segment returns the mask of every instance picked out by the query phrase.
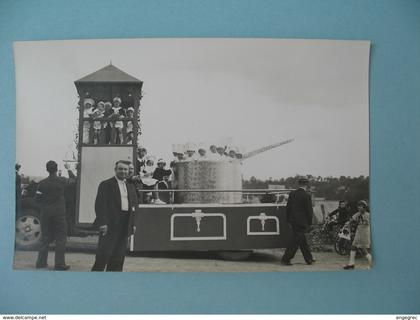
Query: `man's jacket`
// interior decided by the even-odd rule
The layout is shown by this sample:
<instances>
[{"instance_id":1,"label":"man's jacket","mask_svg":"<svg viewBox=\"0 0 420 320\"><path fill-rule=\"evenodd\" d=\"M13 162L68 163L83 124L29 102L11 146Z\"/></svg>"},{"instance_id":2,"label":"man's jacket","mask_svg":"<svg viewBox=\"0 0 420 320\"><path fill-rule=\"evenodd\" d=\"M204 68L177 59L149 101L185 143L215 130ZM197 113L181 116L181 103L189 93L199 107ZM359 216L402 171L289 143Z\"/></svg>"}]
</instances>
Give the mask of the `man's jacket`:
<instances>
[{"instance_id":1,"label":"man's jacket","mask_svg":"<svg viewBox=\"0 0 420 320\"><path fill-rule=\"evenodd\" d=\"M104 181L99 184L98 190L95 202L95 207L96 219L93 225L97 227L104 225L107 225L111 230L115 228L117 220L116 219L117 215L121 215L121 196L119 187L116 178L114 177ZM129 228L131 228L133 224L134 214L136 213L138 206L138 201L136 191L133 185L129 183L126 183L128 196L130 220L129 221Z\"/></svg>"},{"instance_id":2,"label":"man's jacket","mask_svg":"<svg viewBox=\"0 0 420 320\"><path fill-rule=\"evenodd\" d=\"M286 207L286 211L287 221L291 224L293 228L298 229L305 232L312 223L313 213L311 195L302 188L298 188L297 190L290 192L288 200Z\"/></svg>"}]
</instances>

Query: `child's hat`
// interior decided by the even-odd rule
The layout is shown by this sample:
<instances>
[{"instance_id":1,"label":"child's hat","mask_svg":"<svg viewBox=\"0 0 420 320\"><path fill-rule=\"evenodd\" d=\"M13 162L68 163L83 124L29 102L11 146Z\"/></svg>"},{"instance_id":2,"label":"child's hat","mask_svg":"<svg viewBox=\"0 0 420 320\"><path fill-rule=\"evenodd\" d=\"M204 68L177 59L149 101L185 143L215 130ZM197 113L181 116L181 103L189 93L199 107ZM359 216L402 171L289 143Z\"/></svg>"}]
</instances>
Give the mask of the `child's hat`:
<instances>
[{"instance_id":1,"label":"child's hat","mask_svg":"<svg viewBox=\"0 0 420 320\"><path fill-rule=\"evenodd\" d=\"M153 156L147 156L145 160L146 160L146 162L150 161L155 162L156 158Z\"/></svg>"},{"instance_id":2,"label":"child's hat","mask_svg":"<svg viewBox=\"0 0 420 320\"><path fill-rule=\"evenodd\" d=\"M200 143L198 149L198 150L202 150L206 151L206 145L204 143Z\"/></svg>"},{"instance_id":3,"label":"child's hat","mask_svg":"<svg viewBox=\"0 0 420 320\"><path fill-rule=\"evenodd\" d=\"M196 146L195 143L191 142L188 142L186 145L186 151L194 151L196 150Z\"/></svg>"},{"instance_id":4,"label":"child's hat","mask_svg":"<svg viewBox=\"0 0 420 320\"><path fill-rule=\"evenodd\" d=\"M91 104L89 105L93 106L95 102L94 101L92 98L87 98L83 100L85 101L84 102L83 105L86 106L87 104Z\"/></svg>"},{"instance_id":5,"label":"child's hat","mask_svg":"<svg viewBox=\"0 0 420 320\"><path fill-rule=\"evenodd\" d=\"M359 201L358 202L358 206L361 205L359 206L364 206L366 209L368 206L368 205L366 201L362 200L361 200Z\"/></svg>"},{"instance_id":6,"label":"child's hat","mask_svg":"<svg viewBox=\"0 0 420 320\"><path fill-rule=\"evenodd\" d=\"M134 108L132 107L130 107L126 110L129 111L133 111L134 113Z\"/></svg>"},{"instance_id":7,"label":"child's hat","mask_svg":"<svg viewBox=\"0 0 420 320\"><path fill-rule=\"evenodd\" d=\"M114 97L113 100L113 102L116 102L117 101L121 103L121 98L117 97Z\"/></svg>"}]
</instances>

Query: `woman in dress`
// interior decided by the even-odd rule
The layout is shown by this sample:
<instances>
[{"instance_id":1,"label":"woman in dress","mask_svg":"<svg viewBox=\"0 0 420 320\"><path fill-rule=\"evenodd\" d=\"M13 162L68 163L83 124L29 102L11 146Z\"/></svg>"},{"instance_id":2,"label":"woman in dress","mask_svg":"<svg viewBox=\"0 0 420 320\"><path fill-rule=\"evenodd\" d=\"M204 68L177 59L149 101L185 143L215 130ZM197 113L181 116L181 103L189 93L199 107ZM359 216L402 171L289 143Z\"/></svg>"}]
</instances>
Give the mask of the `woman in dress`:
<instances>
[{"instance_id":1,"label":"woman in dress","mask_svg":"<svg viewBox=\"0 0 420 320\"><path fill-rule=\"evenodd\" d=\"M350 253L349 263L343 267L346 270L350 270L355 268L355 262L356 250L360 249L366 253L366 257L369 264L369 269L372 265L372 256L370 252L370 214L367 210L368 207L367 202L362 200L358 202L358 212L351 217L350 221L357 223L357 227L355 235Z\"/></svg>"}]
</instances>

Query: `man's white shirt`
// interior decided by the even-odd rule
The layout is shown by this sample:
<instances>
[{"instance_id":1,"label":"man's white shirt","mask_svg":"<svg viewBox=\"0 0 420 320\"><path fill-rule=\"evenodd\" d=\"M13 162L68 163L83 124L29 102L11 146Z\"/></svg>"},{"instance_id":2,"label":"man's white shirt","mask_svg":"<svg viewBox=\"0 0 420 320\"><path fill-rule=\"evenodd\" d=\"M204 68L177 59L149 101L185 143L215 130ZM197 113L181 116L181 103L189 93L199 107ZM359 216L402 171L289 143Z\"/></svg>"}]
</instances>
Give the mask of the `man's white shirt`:
<instances>
[{"instance_id":1,"label":"man's white shirt","mask_svg":"<svg viewBox=\"0 0 420 320\"><path fill-rule=\"evenodd\" d=\"M127 189L126 182L125 180L120 180L117 178L116 178L120 192L121 200L121 210L124 211L128 211L129 209L128 193Z\"/></svg>"}]
</instances>

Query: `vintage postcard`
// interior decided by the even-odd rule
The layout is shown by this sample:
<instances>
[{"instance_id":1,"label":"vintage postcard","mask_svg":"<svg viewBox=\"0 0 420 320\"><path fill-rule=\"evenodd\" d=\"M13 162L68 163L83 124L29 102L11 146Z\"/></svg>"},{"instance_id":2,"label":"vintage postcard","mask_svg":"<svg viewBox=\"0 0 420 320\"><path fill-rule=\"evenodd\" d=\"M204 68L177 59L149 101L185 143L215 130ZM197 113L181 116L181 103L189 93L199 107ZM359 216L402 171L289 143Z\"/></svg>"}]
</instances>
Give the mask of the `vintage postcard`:
<instances>
[{"instance_id":1,"label":"vintage postcard","mask_svg":"<svg viewBox=\"0 0 420 320\"><path fill-rule=\"evenodd\" d=\"M369 41L274 39L135 39L14 42L16 76L16 205L15 269L73 271L263 272L339 270L345 272L372 267L369 196Z\"/></svg>"}]
</instances>

